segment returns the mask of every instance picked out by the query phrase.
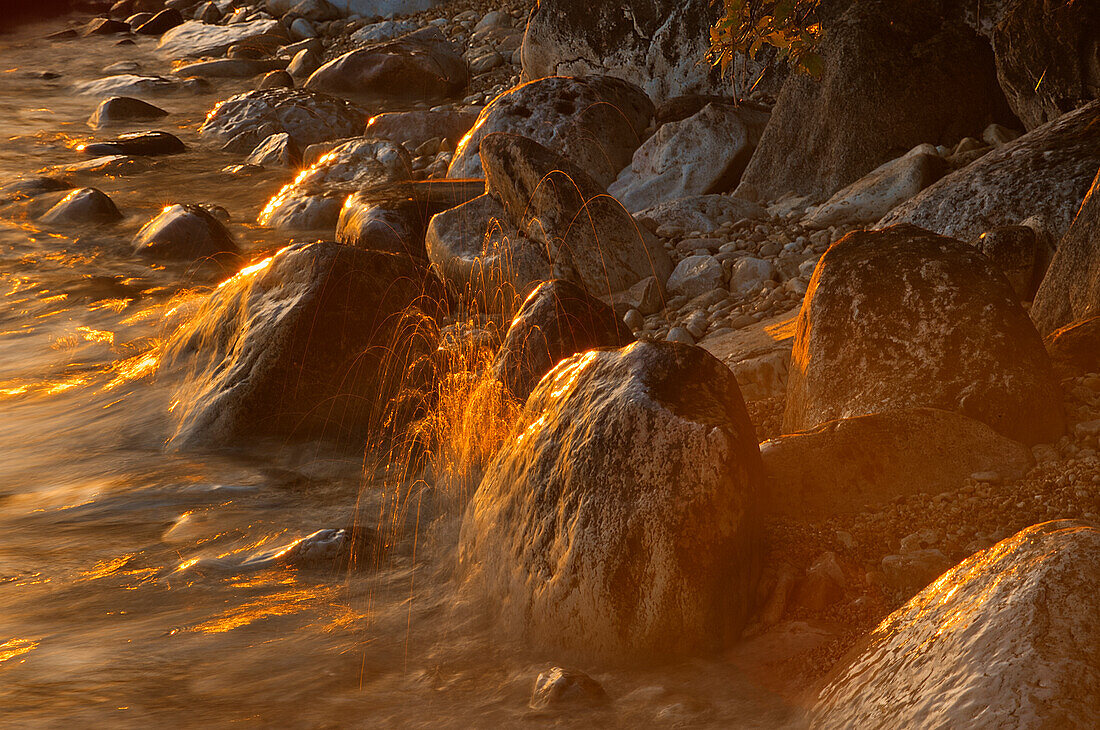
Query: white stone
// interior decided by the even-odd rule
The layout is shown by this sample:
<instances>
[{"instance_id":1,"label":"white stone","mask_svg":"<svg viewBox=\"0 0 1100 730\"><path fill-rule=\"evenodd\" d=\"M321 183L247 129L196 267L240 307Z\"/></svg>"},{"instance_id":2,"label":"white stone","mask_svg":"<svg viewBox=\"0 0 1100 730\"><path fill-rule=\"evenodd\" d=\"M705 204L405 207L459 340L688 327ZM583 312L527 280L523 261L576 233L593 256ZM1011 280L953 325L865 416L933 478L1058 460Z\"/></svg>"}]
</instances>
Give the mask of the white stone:
<instances>
[{"instance_id":1,"label":"white stone","mask_svg":"<svg viewBox=\"0 0 1100 730\"><path fill-rule=\"evenodd\" d=\"M722 286L722 265L715 257L708 255L695 255L687 257L679 262L668 279L666 287L670 294L688 296L690 299Z\"/></svg>"},{"instance_id":2,"label":"white stone","mask_svg":"<svg viewBox=\"0 0 1100 730\"><path fill-rule=\"evenodd\" d=\"M162 34L156 50L164 57L177 58L220 55L232 45L274 30L278 26L278 21L261 19L237 24L223 26L206 24L199 21L188 21Z\"/></svg>"},{"instance_id":3,"label":"white stone","mask_svg":"<svg viewBox=\"0 0 1100 730\"><path fill-rule=\"evenodd\" d=\"M750 257L743 257L736 260L731 267L730 282L730 291L735 295L744 297L759 290L765 282L771 280L775 272L775 268L771 261Z\"/></svg>"},{"instance_id":4,"label":"white stone","mask_svg":"<svg viewBox=\"0 0 1100 730\"><path fill-rule=\"evenodd\" d=\"M766 220L768 216L767 211L758 204L739 198L726 195L713 194L694 196L663 202L635 213L635 219L651 221L655 229L665 225L683 231L698 231L704 235L714 233L721 225L722 220L736 221L742 219Z\"/></svg>"}]
</instances>

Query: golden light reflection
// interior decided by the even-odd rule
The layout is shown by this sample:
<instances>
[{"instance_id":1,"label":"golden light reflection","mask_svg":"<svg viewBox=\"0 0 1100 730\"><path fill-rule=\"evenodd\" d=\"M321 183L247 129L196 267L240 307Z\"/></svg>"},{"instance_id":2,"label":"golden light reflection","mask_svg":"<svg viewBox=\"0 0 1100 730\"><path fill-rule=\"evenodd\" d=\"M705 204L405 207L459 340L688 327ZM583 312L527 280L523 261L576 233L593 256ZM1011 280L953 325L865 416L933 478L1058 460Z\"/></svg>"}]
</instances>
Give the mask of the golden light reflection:
<instances>
[{"instance_id":1,"label":"golden light reflection","mask_svg":"<svg viewBox=\"0 0 1100 730\"><path fill-rule=\"evenodd\" d=\"M0 663L25 655L39 646L39 642L26 639L13 638L0 645Z\"/></svg>"},{"instance_id":2,"label":"golden light reflection","mask_svg":"<svg viewBox=\"0 0 1100 730\"><path fill-rule=\"evenodd\" d=\"M234 607L220 615L193 627L194 631L207 634L225 633L267 618L290 615L299 613L318 601L318 593L316 589L303 587L282 592Z\"/></svg>"}]
</instances>

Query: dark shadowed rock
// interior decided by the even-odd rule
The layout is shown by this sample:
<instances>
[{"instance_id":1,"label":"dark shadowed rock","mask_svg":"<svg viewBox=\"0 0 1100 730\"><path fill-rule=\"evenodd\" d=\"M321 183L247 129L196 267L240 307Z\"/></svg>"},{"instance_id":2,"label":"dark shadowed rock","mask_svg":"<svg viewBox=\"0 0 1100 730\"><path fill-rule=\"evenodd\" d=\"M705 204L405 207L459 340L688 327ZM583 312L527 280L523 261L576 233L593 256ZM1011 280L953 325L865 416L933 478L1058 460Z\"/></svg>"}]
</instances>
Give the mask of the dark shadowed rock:
<instances>
[{"instance_id":1,"label":"dark shadowed rock","mask_svg":"<svg viewBox=\"0 0 1100 730\"><path fill-rule=\"evenodd\" d=\"M95 188L81 188L72 191L42 215L40 221L51 224L109 223L119 220L123 217L109 197Z\"/></svg>"},{"instance_id":2,"label":"dark shadowed rock","mask_svg":"<svg viewBox=\"0 0 1100 730\"><path fill-rule=\"evenodd\" d=\"M282 132L270 136L262 142L251 152L246 160L246 164L288 167L296 167L301 164L301 153L293 139L288 133Z\"/></svg>"},{"instance_id":3,"label":"dark shadowed rock","mask_svg":"<svg viewBox=\"0 0 1100 730\"><path fill-rule=\"evenodd\" d=\"M167 116L169 112L139 99L130 97L118 96L102 101L86 123L93 128L101 128L111 125L134 121L151 121Z\"/></svg>"},{"instance_id":4,"label":"dark shadowed rock","mask_svg":"<svg viewBox=\"0 0 1100 730\"><path fill-rule=\"evenodd\" d=\"M135 28L134 33L141 35L160 35L177 26L183 23L184 19L179 10L172 8L167 8L153 15L148 21Z\"/></svg>"},{"instance_id":5,"label":"dark shadowed rock","mask_svg":"<svg viewBox=\"0 0 1100 730\"><path fill-rule=\"evenodd\" d=\"M868 505L886 505L896 498L917 493L933 494L959 488L970 475L979 472L994 472L1005 482L1022 478L1034 462L1028 447L998 434L984 424L960 414L928 408L907 408L828 422L808 431L784 435L761 444L761 454L768 478L767 503L772 511L798 519L811 519L864 510Z\"/></svg>"},{"instance_id":6,"label":"dark shadowed rock","mask_svg":"<svg viewBox=\"0 0 1100 730\"><path fill-rule=\"evenodd\" d=\"M783 426L786 432L807 430L827 421L910 407L929 407L961 412L1026 445L1054 442L1065 431L1060 391L1039 336L1006 279L990 262L969 245L908 226L898 226L880 231L857 231L841 239L822 256L812 277L798 321L791 364Z\"/></svg>"},{"instance_id":7,"label":"dark shadowed rock","mask_svg":"<svg viewBox=\"0 0 1100 730\"><path fill-rule=\"evenodd\" d=\"M1062 378L1079 376L1088 373L1100 373L1100 315L1069 324L1047 335L1044 341L1058 377Z\"/></svg>"},{"instance_id":8,"label":"dark shadowed rock","mask_svg":"<svg viewBox=\"0 0 1100 730\"><path fill-rule=\"evenodd\" d=\"M619 347L632 342L634 338L612 308L591 296L573 283L562 280L550 280L542 283L530 294L511 323L504 341L493 363L493 373L517 399L524 401L544 375L563 359L577 353L600 347Z\"/></svg>"},{"instance_id":9,"label":"dark shadowed rock","mask_svg":"<svg viewBox=\"0 0 1100 730\"><path fill-rule=\"evenodd\" d=\"M33 176L29 177L22 177L13 181L0 186L0 202L11 203L30 199L48 193L69 190L73 187L63 180L42 176Z\"/></svg>"},{"instance_id":10,"label":"dark shadowed rock","mask_svg":"<svg viewBox=\"0 0 1100 730\"><path fill-rule=\"evenodd\" d=\"M1047 334L1074 321L1100 315L1100 173L1099 171L1071 226L1060 242L1036 295L1031 315L1041 333ZM1100 115L1093 122L1100 134ZM1096 110L1100 114L1100 101Z\"/></svg>"},{"instance_id":11,"label":"dark shadowed rock","mask_svg":"<svg viewBox=\"0 0 1100 730\"><path fill-rule=\"evenodd\" d=\"M1053 252L1046 235L1027 225L1000 226L982 234L974 244L981 253L995 263L998 269L1002 271L1021 301L1032 301L1049 265Z\"/></svg>"},{"instance_id":12,"label":"dark shadowed rock","mask_svg":"<svg viewBox=\"0 0 1100 730\"><path fill-rule=\"evenodd\" d=\"M85 25L81 32L82 36L103 35L126 33L130 32L130 25L126 22L107 19L108 18L95 18Z\"/></svg>"},{"instance_id":13,"label":"dark shadowed rock","mask_svg":"<svg viewBox=\"0 0 1100 730\"><path fill-rule=\"evenodd\" d=\"M230 233L223 223L201 206L186 204L177 204L168 207L143 226L133 241L135 251L139 254L155 258L190 260L194 261L226 254L237 254L239 250Z\"/></svg>"},{"instance_id":14,"label":"dark shadowed rock","mask_svg":"<svg viewBox=\"0 0 1100 730\"><path fill-rule=\"evenodd\" d=\"M1100 530L1080 522L1065 520L1034 525L960 563L891 614L844 660L819 695L810 723L816 729L919 727L1009 727L1018 728L1093 727L1100 721L1100 710L1094 700L1100 693L1100 626L1094 618L1100 613Z\"/></svg>"},{"instance_id":15,"label":"dark shadowed rock","mask_svg":"<svg viewBox=\"0 0 1100 730\"><path fill-rule=\"evenodd\" d=\"M481 141L486 135L496 132L507 132L528 137L546 146L583 169L605 188L630 161L652 119L654 109L652 103L640 89L623 81L603 76L580 78L555 77L540 79L518 86L496 98L482 110L474 127L455 152L448 174L452 178L483 177L479 153Z\"/></svg>"},{"instance_id":16,"label":"dark shadowed rock","mask_svg":"<svg viewBox=\"0 0 1100 730\"><path fill-rule=\"evenodd\" d=\"M900 223L910 223L935 232L965 240L972 240L985 231L997 226L1018 224L1034 216L1039 217L1054 240L1059 240L1068 229L1100 166L1100 104L1100 100L1036 129L992 151L965 167L944 177L886 215L876 226L883 227Z\"/></svg>"},{"instance_id":17,"label":"dark shadowed rock","mask_svg":"<svg viewBox=\"0 0 1100 730\"><path fill-rule=\"evenodd\" d=\"M286 436L322 436L354 443L366 438L368 429L400 386L414 358L430 351L425 341L410 330L420 321L420 307L432 308L440 293L424 269L405 256L367 251L329 242L289 246L263 262L250 266L211 293L192 322L174 333L166 348L165 368L184 367L188 377L179 394L179 426L170 443L176 447L203 446L234 447L263 434Z\"/></svg>"},{"instance_id":18,"label":"dark shadowed rock","mask_svg":"<svg viewBox=\"0 0 1100 730\"><path fill-rule=\"evenodd\" d=\"M421 261L428 261L424 242L426 219L418 205L411 201L384 203L372 200L368 195L356 194L348 198L341 209L335 236L339 242L365 249L405 254Z\"/></svg>"},{"instance_id":19,"label":"dark shadowed rock","mask_svg":"<svg viewBox=\"0 0 1100 730\"><path fill-rule=\"evenodd\" d=\"M125 133L112 140L100 142L90 142L78 148L82 152L93 157L113 155L127 155L148 156L178 154L188 151L184 143L172 134L160 131Z\"/></svg>"},{"instance_id":20,"label":"dark shadowed rock","mask_svg":"<svg viewBox=\"0 0 1100 730\"><path fill-rule=\"evenodd\" d=\"M368 116L364 110L345 100L305 89L258 89L232 97L218 104L211 112L199 130L201 135L219 142L226 142L242 134L255 135L247 149L251 149L269 134L276 132L287 132L301 149L322 141L352 136L360 133ZM260 136L260 128L272 128L269 132Z\"/></svg>"},{"instance_id":21,"label":"dark shadowed rock","mask_svg":"<svg viewBox=\"0 0 1100 730\"><path fill-rule=\"evenodd\" d=\"M823 22L824 39L819 50L825 65L820 81L803 74L791 74L785 81L762 139L742 178L738 193L752 199L773 200L791 191L821 200L921 143L950 144L1006 116L1007 107L997 83L992 55L986 42L961 24L945 21L943 2L897 4L890 0L858 0L838 16Z\"/></svg>"},{"instance_id":22,"label":"dark shadowed rock","mask_svg":"<svg viewBox=\"0 0 1100 730\"><path fill-rule=\"evenodd\" d=\"M469 78L466 63L459 50L445 38L437 28L430 28L413 33L398 39L354 50L328 62L311 75L305 84L306 88L367 99L408 100L435 100L449 97L464 89Z\"/></svg>"},{"instance_id":23,"label":"dark shadowed rock","mask_svg":"<svg viewBox=\"0 0 1100 730\"><path fill-rule=\"evenodd\" d=\"M293 77L286 70L274 70L263 75L257 85L257 90L272 89L279 89L286 88L291 89L295 86Z\"/></svg>"},{"instance_id":24,"label":"dark shadowed rock","mask_svg":"<svg viewBox=\"0 0 1100 730\"><path fill-rule=\"evenodd\" d=\"M495 457L467 510L460 540L460 561L473 587L499 612L502 630L522 635L534 644L611 661L712 651L736 639L748 618L759 569L757 506L763 473L755 436L732 373L702 349L671 343L638 342L619 350L594 350L565 359L542 379L526 403L515 433Z\"/></svg>"}]
</instances>

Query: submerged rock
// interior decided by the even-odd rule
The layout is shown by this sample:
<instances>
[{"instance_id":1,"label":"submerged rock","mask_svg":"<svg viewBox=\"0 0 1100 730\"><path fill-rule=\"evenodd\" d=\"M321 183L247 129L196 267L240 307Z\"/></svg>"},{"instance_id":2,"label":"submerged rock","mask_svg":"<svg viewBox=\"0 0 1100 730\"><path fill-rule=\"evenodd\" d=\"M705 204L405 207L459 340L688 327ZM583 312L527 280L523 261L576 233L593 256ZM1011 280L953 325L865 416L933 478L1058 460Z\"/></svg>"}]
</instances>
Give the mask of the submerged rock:
<instances>
[{"instance_id":1,"label":"submerged rock","mask_svg":"<svg viewBox=\"0 0 1100 730\"><path fill-rule=\"evenodd\" d=\"M195 260L227 254L237 254L239 250L230 233L223 223L205 209L197 205L177 204L168 207L143 226L133 241L135 251L140 254L156 258Z\"/></svg>"},{"instance_id":2,"label":"submerged rock","mask_svg":"<svg viewBox=\"0 0 1100 730\"><path fill-rule=\"evenodd\" d=\"M732 373L702 349L670 343L638 342L619 350L594 350L565 359L543 378L528 400L513 438L500 449L467 509L460 540L460 562L476 589L500 615L503 627L541 645L601 659L656 658L717 649L736 638L747 619L758 574L760 555L756 506L763 476L756 439Z\"/></svg>"},{"instance_id":3,"label":"submerged rock","mask_svg":"<svg viewBox=\"0 0 1100 730\"><path fill-rule=\"evenodd\" d=\"M493 373L517 400L525 401L542 377L559 362L570 355L601 347L618 347L630 343L634 338L612 309L571 282L557 279L541 283L528 297L511 323L504 341L492 365Z\"/></svg>"},{"instance_id":4,"label":"submerged rock","mask_svg":"<svg viewBox=\"0 0 1100 730\"><path fill-rule=\"evenodd\" d=\"M412 386L408 373L414 359L431 351L417 329L422 311L432 311L441 297L437 284L408 257L323 242L288 246L270 258L246 268L210 294L192 321L171 336L166 349L163 368L183 367L188 377L178 394L178 427L170 442L173 447L235 447L262 435L293 437L319 436L347 443L361 443L380 422L382 411L402 386Z\"/></svg>"},{"instance_id":5,"label":"submerged rock","mask_svg":"<svg viewBox=\"0 0 1100 730\"><path fill-rule=\"evenodd\" d=\"M640 89L623 81L603 76L580 78L555 77L538 79L518 86L497 97L482 110L472 131L458 147L447 174L452 178L474 178L484 176L479 153L482 139L493 132L506 132L525 136L551 149L584 170L600 185L606 187L630 161L653 117L653 104Z\"/></svg>"},{"instance_id":6,"label":"submerged rock","mask_svg":"<svg viewBox=\"0 0 1100 730\"><path fill-rule=\"evenodd\" d=\"M119 220L123 217L109 197L95 188L81 188L72 191L43 214L39 220L49 224L109 223Z\"/></svg>"},{"instance_id":7,"label":"submerged rock","mask_svg":"<svg viewBox=\"0 0 1100 730\"><path fill-rule=\"evenodd\" d=\"M998 432L1029 445L1054 442L1065 431L1060 391L1040 338L1003 275L971 246L909 226L896 226L885 230L853 232L832 246L818 262L798 318L783 426L787 432L805 430L832 420L909 407L931 407L960 412L985 423Z\"/></svg>"},{"instance_id":8,"label":"submerged rock","mask_svg":"<svg viewBox=\"0 0 1100 730\"><path fill-rule=\"evenodd\" d=\"M121 96L116 96L101 102L87 122L89 126L99 129L110 125L134 121L149 121L159 119L170 114L165 110L136 98Z\"/></svg>"},{"instance_id":9,"label":"submerged rock","mask_svg":"<svg viewBox=\"0 0 1100 730\"><path fill-rule=\"evenodd\" d=\"M0 201L7 203L23 201L48 193L70 190L73 186L62 180L45 176L34 176L30 177L22 177L13 181L0 186Z\"/></svg>"},{"instance_id":10,"label":"submerged rock","mask_svg":"<svg viewBox=\"0 0 1100 730\"><path fill-rule=\"evenodd\" d=\"M95 157L112 155L147 156L178 154L188 150L181 140L169 133L158 131L128 133L121 135L115 139L101 142L91 142L77 148L84 153Z\"/></svg>"},{"instance_id":11,"label":"submerged rock","mask_svg":"<svg viewBox=\"0 0 1100 730\"><path fill-rule=\"evenodd\" d=\"M368 116L365 111L348 101L317 92L301 89L258 89L234 96L220 103L212 110L199 130L200 135L223 143L242 134L254 135L246 150L251 149L271 133L286 132L292 137L301 150L318 142L356 135L361 131ZM260 130L271 130L261 135Z\"/></svg>"},{"instance_id":12,"label":"submerged rock","mask_svg":"<svg viewBox=\"0 0 1100 730\"><path fill-rule=\"evenodd\" d=\"M1100 611L1100 530L1080 522L1066 520L1037 524L961 562L885 619L850 656L819 695L810 723L813 728L961 727L1011 727L1018 728L1091 727L1100 722L1100 711L1094 699L1100 695L1100 626L1095 619Z\"/></svg>"}]
</instances>

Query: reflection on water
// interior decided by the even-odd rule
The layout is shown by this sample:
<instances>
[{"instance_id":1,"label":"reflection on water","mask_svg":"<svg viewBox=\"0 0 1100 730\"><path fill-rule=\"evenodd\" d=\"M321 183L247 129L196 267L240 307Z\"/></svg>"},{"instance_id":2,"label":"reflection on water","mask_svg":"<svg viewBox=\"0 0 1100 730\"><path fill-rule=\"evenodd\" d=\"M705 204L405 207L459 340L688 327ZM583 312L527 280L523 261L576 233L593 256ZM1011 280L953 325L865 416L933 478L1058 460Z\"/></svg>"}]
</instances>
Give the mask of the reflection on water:
<instances>
[{"instance_id":1,"label":"reflection on water","mask_svg":"<svg viewBox=\"0 0 1100 730\"><path fill-rule=\"evenodd\" d=\"M535 676L555 659L499 642L471 600L455 591L451 569L457 519L445 514L432 524L418 509L382 566L288 562L300 539L320 529L333 530L311 540L337 540L337 528L380 520L388 496L357 457L329 453L322 444L266 443L239 455L167 453L173 378L157 372L160 342L203 292L232 273L150 264L133 257L129 240L161 208L179 202L207 202L225 206L253 271L293 239L253 225L262 206L294 173L269 171L240 182L218 171L239 158L203 147L195 132L211 105L245 85L221 80L206 94L181 93L153 100L173 113L162 121L118 130L167 129L180 136L193 151L154 163L146 172L125 176L71 175L71 183L100 187L127 217L115 226L44 230L16 207L0 225L0 706L5 725L134 727L230 724L289 727L562 724L567 726L657 724L775 727L792 721L784 704L719 660L648 670L590 670L616 699L610 709L571 712L561 717L533 715L526 705ZM145 72L164 73L168 67L151 52L156 39L137 37L137 46L117 47L111 38L96 37L52 44L40 39L62 25L60 20L0 37L1 182L83 161L76 147L94 137L84 123L97 101L71 93L73 84L100 76L100 68L121 60L136 60ZM43 79L41 71L57 71L61 78Z\"/></svg>"}]
</instances>

